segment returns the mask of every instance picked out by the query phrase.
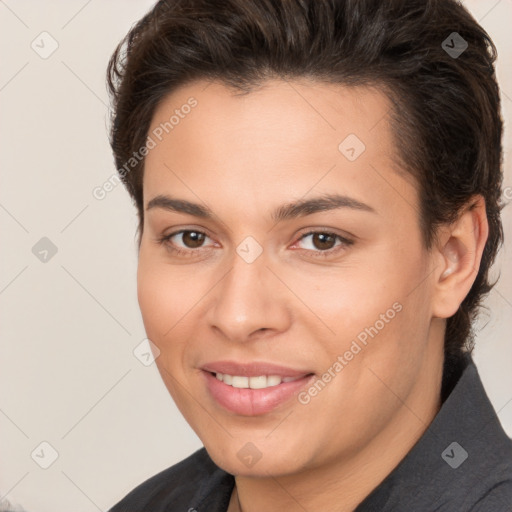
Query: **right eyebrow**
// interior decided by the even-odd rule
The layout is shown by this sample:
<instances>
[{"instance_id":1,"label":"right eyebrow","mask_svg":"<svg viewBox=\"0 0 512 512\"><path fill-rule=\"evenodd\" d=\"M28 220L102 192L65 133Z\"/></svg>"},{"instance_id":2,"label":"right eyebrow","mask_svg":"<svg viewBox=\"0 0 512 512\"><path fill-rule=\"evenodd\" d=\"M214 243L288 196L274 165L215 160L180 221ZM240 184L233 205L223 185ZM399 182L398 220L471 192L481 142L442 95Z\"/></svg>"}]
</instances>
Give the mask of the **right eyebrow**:
<instances>
[{"instance_id":1,"label":"right eyebrow","mask_svg":"<svg viewBox=\"0 0 512 512\"><path fill-rule=\"evenodd\" d=\"M207 219L213 219L214 215L212 211L207 207L185 200L175 198L165 195L157 195L149 201L145 211L155 208L161 208L165 210L188 214L194 216Z\"/></svg>"}]
</instances>

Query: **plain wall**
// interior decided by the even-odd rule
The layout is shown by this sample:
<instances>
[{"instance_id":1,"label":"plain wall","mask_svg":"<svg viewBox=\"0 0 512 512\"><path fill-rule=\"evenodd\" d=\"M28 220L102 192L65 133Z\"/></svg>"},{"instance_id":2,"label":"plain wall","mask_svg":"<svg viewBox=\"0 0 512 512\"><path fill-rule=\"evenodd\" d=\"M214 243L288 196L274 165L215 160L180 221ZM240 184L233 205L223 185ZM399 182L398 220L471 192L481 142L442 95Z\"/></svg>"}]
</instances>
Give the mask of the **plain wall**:
<instances>
[{"instance_id":1,"label":"plain wall","mask_svg":"<svg viewBox=\"0 0 512 512\"><path fill-rule=\"evenodd\" d=\"M0 36L2 47L0 78L2 186L0 190L0 220L2 232L2 263L0 273L1 338L0 353L0 494L31 512L85 512L108 509L138 483L189 455L202 444L180 415L163 384L154 364L146 367L132 353L145 335L136 297L136 213L122 184L115 187L102 201L94 198L92 190L108 181L115 172L107 135L108 115L105 73L108 58L123 35L154 3L147 0L39 1L0 1ZM501 271L500 281L487 300L488 311L482 318L474 356L486 389L506 431L512 436L512 293L511 236L509 237L494 270ZM506 129L504 138L506 187L512 199L511 147L512 85L512 47L510 38L511 0L465 2L496 43L499 53L498 70ZM44 30L58 43L58 49L45 60L30 46L34 40L39 52L49 51L53 42ZM36 464L50 461L51 450L40 442L48 442L58 453L58 459L46 470ZM505 232L509 235L512 219L510 207L504 210ZM46 262L39 261L43 250L49 250Z\"/></svg>"}]
</instances>

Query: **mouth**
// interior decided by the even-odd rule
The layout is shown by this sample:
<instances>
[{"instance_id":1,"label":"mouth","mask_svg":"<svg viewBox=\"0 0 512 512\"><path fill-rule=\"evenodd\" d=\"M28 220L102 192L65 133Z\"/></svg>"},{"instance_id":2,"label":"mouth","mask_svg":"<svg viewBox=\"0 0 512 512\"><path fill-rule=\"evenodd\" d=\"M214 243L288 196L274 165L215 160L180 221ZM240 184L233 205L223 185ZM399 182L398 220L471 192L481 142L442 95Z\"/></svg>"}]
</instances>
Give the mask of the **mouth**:
<instances>
[{"instance_id":1,"label":"mouth","mask_svg":"<svg viewBox=\"0 0 512 512\"><path fill-rule=\"evenodd\" d=\"M278 366L271 364L251 364L243 365L225 362L207 365L202 368L207 390L211 398L225 410L237 415L248 416L264 415L289 403L294 396L310 383L314 376L313 372L306 372Z\"/></svg>"},{"instance_id":2,"label":"mouth","mask_svg":"<svg viewBox=\"0 0 512 512\"><path fill-rule=\"evenodd\" d=\"M211 372L217 379L226 384L239 389L265 389L279 385L283 382L292 382L301 378L302 377L282 377L278 375L272 375L250 376L252 377L217 373Z\"/></svg>"}]
</instances>

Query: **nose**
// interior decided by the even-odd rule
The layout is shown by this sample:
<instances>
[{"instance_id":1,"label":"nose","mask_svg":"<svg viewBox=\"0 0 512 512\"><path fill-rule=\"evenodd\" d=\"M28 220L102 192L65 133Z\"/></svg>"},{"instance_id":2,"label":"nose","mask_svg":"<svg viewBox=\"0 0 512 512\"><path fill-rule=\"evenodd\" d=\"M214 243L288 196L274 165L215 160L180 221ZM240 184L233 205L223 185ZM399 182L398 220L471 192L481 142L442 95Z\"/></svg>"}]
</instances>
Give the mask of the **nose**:
<instances>
[{"instance_id":1,"label":"nose","mask_svg":"<svg viewBox=\"0 0 512 512\"><path fill-rule=\"evenodd\" d=\"M215 329L221 333L226 339L237 342L249 341L260 337L263 332L282 332L289 328L292 315L290 311L290 298L285 287L268 267L264 253L252 263L247 263L244 259L235 254L231 268L217 286L211 302L212 306L209 312L211 328Z\"/></svg>"}]
</instances>

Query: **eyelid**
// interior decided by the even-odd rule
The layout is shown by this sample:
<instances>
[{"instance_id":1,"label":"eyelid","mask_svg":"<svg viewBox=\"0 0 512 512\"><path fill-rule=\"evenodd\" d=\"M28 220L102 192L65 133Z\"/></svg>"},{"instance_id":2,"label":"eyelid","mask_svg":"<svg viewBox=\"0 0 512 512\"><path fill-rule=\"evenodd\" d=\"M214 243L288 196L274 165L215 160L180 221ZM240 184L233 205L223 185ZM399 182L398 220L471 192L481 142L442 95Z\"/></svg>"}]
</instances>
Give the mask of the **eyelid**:
<instances>
[{"instance_id":1,"label":"eyelid","mask_svg":"<svg viewBox=\"0 0 512 512\"><path fill-rule=\"evenodd\" d=\"M332 229L324 228L305 228L302 233L296 235L296 240L291 247L293 247L307 236L323 233L329 235L331 235L340 240L341 243L329 249L324 250L304 249L297 249L300 251L304 251L316 257L327 257L336 253L341 250L345 249L354 243L354 237L350 235L351 239L338 233ZM163 235L158 238L158 242L165 245L169 251L179 254L192 255L201 253L205 250L207 250L212 246L203 246L196 248L189 248L177 246L173 246L170 242L171 238L177 235L183 234L187 232L193 232L201 234L208 238L212 239L205 230L191 227L179 229Z\"/></svg>"},{"instance_id":2,"label":"eyelid","mask_svg":"<svg viewBox=\"0 0 512 512\"><path fill-rule=\"evenodd\" d=\"M342 235L331 229L313 228L304 231L303 233L299 234L297 240L292 246L293 247L307 236L318 234L320 233L330 235L335 237L335 239L339 239L341 243L329 249L324 250L298 249L304 251L311 253L315 255L323 255L328 256L333 254L342 249L354 244L354 237L349 237Z\"/></svg>"},{"instance_id":3,"label":"eyelid","mask_svg":"<svg viewBox=\"0 0 512 512\"><path fill-rule=\"evenodd\" d=\"M312 226L314 227L302 228L296 236L299 238L305 235L316 233L324 233L339 236L341 239L352 240L358 239L356 236L346 231L340 232L340 230L335 228L327 228Z\"/></svg>"},{"instance_id":4,"label":"eyelid","mask_svg":"<svg viewBox=\"0 0 512 512\"><path fill-rule=\"evenodd\" d=\"M193 232L198 233L203 235L207 238L212 239L206 231L202 229L190 228L183 228L176 230L158 237L158 243L164 243L169 242L172 237L189 232ZM177 247L180 249L187 251L198 252L202 249L206 249L203 246L195 249L191 248L185 248Z\"/></svg>"}]
</instances>

